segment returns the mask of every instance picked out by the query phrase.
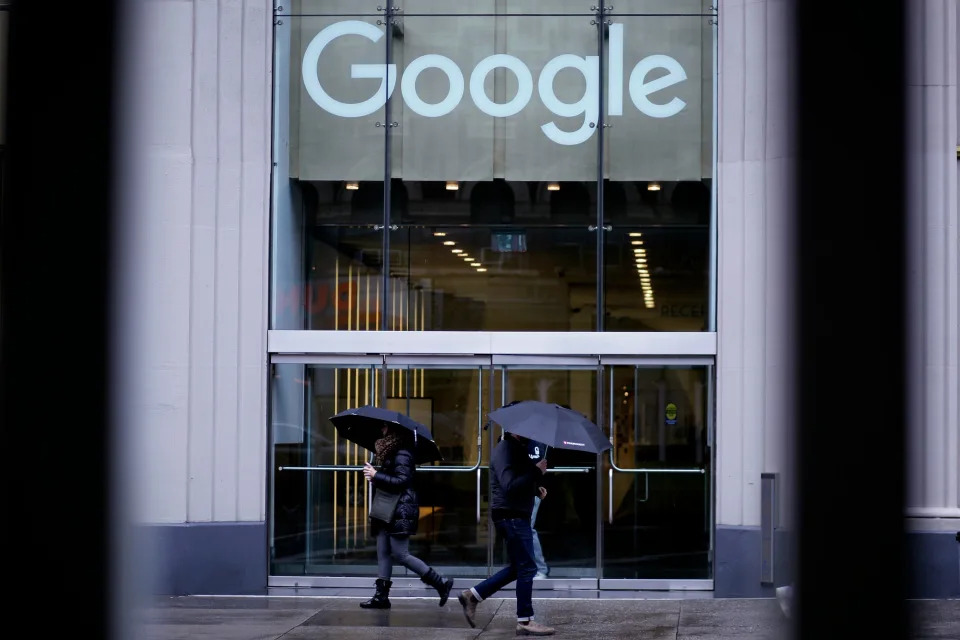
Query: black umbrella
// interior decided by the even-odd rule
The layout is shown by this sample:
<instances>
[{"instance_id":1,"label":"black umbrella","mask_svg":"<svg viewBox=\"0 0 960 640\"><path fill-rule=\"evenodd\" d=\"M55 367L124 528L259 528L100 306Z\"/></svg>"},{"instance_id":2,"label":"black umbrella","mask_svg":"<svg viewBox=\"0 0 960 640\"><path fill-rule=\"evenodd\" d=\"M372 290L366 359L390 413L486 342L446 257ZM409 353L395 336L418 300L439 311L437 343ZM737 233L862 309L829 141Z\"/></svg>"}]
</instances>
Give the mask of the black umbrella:
<instances>
[{"instance_id":1,"label":"black umbrella","mask_svg":"<svg viewBox=\"0 0 960 640\"><path fill-rule=\"evenodd\" d=\"M599 453L611 447L609 440L598 426L578 412L556 404L532 400L526 400L502 407L489 413L490 419L502 426L505 431L541 442L550 447L594 453Z\"/></svg>"},{"instance_id":2,"label":"black umbrella","mask_svg":"<svg viewBox=\"0 0 960 640\"><path fill-rule=\"evenodd\" d=\"M375 453L376 441L382 437L381 429L385 424L397 426L408 429L414 434L415 446L415 463L420 464L444 459L428 428L402 413L370 405L344 410L329 419L345 438Z\"/></svg>"}]
</instances>

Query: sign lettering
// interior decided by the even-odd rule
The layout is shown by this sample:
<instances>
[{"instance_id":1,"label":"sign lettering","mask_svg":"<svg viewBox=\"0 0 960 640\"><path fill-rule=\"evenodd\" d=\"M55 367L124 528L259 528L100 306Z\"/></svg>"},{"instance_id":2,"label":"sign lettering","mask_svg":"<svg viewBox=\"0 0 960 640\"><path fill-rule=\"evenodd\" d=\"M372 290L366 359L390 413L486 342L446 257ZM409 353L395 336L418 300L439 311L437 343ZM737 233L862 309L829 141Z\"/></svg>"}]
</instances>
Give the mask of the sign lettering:
<instances>
[{"instance_id":1,"label":"sign lettering","mask_svg":"<svg viewBox=\"0 0 960 640\"><path fill-rule=\"evenodd\" d=\"M401 97L409 109L420 116L434 118L448 115L460 104L466 91L480 111L493 117L504 118L517 114L525 108L533 96L534 86L532 72L523 61L512 55L495 54L482 59L470 73L468 85L461 67L448 57L433 53L413 59L403 72L400 84ZM567 53L550 59L541 70L536 86L540 101L553 114L559 117L582 118L582 123L576 131L564 131L553 121L543 123L540 128L546 137L559 145L578 145L590 139L598 125L600 87L599 56L583 56ZM345 20L328 26L315 35L306 48L302 62L302 79L308 95L321 109L339 117L356 118L370 115L382 108L395 89L398 71L395 64L352 64L350 74L352 79L376 79L381 82L376 92L367 99L356 103L341 102L329 94L319 81L318 66L323 52L330 43L343 36L360 36L376 44L385 34L381 29L363 21ZM631 101L640 112L652 118L670 118L685 108L685 101L676 96L655 98L656 94L686 80L688 75L677 60L665 54L654 54L639 60L630 72L626 87ZM611 24L609 30L608 79L608 116L623 115L624 64L623 24ZM495 103L484 91L484 80L496 68L508 69L516 79L518 87L516 95L506 103ZM419 74L428 69L437 69L446 76L448 90L444 99L435 103L427 103L417 94L416 83ZM574 102L562 102L555 93L555 77L565 69L575 70L585 79L584 95Z\"/></svg>"}]
</instances>

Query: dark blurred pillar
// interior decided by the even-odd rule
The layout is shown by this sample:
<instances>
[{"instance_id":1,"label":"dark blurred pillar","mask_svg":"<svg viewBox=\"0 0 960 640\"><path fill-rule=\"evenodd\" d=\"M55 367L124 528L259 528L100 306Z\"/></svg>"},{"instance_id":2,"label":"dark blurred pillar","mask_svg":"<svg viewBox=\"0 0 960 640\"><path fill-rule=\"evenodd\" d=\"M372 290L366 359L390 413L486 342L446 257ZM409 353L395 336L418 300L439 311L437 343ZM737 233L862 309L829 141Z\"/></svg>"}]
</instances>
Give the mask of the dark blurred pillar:
<instances>
[{"instance_id":1,"label":"dark blurred pillar","mask_svg":"<svg viewBox=\"0 0 960 640\"><path fill-rule=\"evenodd\" d=\"M904 548L905 362L906 171L905 162L905 1L897 0L876 4L791 1L795 17L796 89L795 115L798 156L796 228L798 419L797 447L799 544L797 596L799 638L906 638Z\"/></svg>"},{"instance_id":2,"label":"dark blurred pillar","mask_svg":"<svg viewBox=\"0 0 960 640\"><path fill-rule=\"evenodd\" d=\"M6 500L4 507L5 575L15 601L7 609L14 620L21 613L18 604L51 608L56 619L93 637L109 638L110 541L108 535L110 476L108 442L108 289L111 231L111 147L115 2L53 3L37 0L15 0L10 5L7 51L5 168L0 219L0 419L2 425Z\"/></svg>"}]
</instances>

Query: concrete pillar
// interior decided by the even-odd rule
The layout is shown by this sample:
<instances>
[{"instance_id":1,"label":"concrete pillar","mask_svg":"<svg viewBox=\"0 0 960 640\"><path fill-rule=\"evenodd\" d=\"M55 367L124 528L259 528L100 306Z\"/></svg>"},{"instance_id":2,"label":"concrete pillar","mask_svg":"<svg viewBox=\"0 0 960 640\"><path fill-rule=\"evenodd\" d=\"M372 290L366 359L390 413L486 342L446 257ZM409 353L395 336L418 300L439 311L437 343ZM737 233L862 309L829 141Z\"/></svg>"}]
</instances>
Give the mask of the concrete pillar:
<instances>
[{"instance_id":1,"label":"concrete pillar","mask_svg":"<svg viewBox=\"0 0 960 640\"><path fill-rule=\"evenodd\" d=\"M958 233L958 176L956 148L960 140L958 133L957 91L958 27L957 0L919 0L909 3L908 121L909 185L909 270L906 279L909 295L909 379L910 387L909 422L908 515L923 518L960 518L960 378L958 372L960 317L960 237ZM867 188L883 188L879 185L863 185ZM882 342L877 353L882 358Z\"/></svg>"}]
</instances>

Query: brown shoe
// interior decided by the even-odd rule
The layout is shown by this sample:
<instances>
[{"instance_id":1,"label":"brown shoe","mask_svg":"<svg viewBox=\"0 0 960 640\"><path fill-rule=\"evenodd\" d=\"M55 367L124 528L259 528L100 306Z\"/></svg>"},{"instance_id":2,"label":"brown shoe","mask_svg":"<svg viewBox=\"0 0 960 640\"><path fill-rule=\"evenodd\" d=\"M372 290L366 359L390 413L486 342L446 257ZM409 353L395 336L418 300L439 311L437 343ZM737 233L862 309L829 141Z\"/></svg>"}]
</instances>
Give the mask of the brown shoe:
<instances>
[{"instance_id":1,"label":"brown shoe","mask_svg":"<svg viewBox=\"0 0 960 640\"><path fill-rule=\"evenodd\" d=\"M545 636L555 635L555 629L541 624L533 620L526 623L518 623L516 629L516 635Z\"/></svg>"},{"instance_id":2,"label":"brown shoe","mask_svg":"<svg viewBox=\"0 0 960 640\"><path fill-rule=\"evenodd\" d=\"M458 595L458 599L463 608L464 615L467 621L472 628L476 628L475 619L476 609L479 602L470 589L466 589Z\"/></svg>"}]
</instances>

